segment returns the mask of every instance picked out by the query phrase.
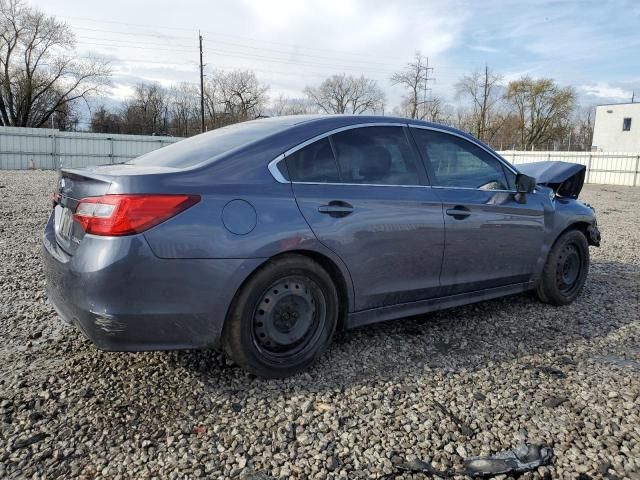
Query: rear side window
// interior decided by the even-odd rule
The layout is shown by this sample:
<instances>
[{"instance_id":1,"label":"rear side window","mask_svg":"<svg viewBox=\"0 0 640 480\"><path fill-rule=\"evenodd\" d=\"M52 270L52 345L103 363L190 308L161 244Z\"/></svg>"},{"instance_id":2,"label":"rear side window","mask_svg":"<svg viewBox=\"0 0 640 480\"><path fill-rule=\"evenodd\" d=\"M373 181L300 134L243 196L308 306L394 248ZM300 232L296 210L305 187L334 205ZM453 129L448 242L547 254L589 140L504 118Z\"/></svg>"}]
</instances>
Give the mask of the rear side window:
<instances>
[{"instance_id":1,"label":"rear side window","mask_svg":"<svg viewBox=\"0 0 640 480\"><path fill-rule=\"evenodd\" d=\"M333 135L332 139L343 183L393 185L416 185L420 183L416 165L416 159L411 148L404 131L402 127L364 127L344 131Z\"/></svg>"},{"instance_id":2,"label":"rear side window","mask_svg":"<svg viewBox=\"0 0 640 480\"><path fill-rule=\"evenodd\" d=\"M338 169L329 139L323 138L287 156L286 161L290 180L296 182L331 183L340 183L340 178Z\"/></svg>"},{"instance_id":3,"label":"rear side window","mask_svg":"<svg viewBox=\"0 0 640 480\"><path fill-rule=\"evenodd\" d=\"M513 188L514 179L507 175L502 164L492 156L476 145L464 139L446 133L420 129L412 129L418 147L428 164L428 170L432 178L432 184L436 186L490 190L508 190Z\"/></svg>"}]
</instances>

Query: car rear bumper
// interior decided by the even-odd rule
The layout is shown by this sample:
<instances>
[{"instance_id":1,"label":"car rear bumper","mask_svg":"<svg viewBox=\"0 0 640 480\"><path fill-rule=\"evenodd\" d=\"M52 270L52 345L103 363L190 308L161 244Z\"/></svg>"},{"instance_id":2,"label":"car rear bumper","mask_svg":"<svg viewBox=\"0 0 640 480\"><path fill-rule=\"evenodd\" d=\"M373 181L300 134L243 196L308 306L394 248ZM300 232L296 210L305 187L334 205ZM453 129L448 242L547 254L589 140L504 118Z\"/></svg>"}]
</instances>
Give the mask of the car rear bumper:
<instances>
[{"instance_id":1,"label":"car rear bumper","mask_svg":"<svg viewBox=\"0 0 640 480\"><path fill-rule=\"evenodd\" d=\"M51 218L45 230L43 241L43 254L48 298L55 309L64 320L75 325L99 348L112 351L140 351L214 347L218 345L227 311L235 293L245 279L263 260L258 259L160 259L153 254L143 235L120 237L100 237L87 235L72 257L64 252L56 242Z\"/></svg>"}]
</instances>

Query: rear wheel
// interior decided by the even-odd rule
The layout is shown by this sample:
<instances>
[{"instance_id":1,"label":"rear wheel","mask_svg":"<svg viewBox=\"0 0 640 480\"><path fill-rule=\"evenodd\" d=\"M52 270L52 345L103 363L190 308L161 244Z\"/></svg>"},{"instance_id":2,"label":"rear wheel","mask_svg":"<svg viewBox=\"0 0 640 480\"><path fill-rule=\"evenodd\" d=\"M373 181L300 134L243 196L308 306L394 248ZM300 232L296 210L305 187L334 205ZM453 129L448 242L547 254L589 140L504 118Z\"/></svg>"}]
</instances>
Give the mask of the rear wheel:
<instances>
[{"instance_id":1,"label":"rear wheel","mask_svg":"<svg viewBox=\"0 0 640 480\"><path fill-rule=\"evenodd\" d=\"M589 256L588 243L584 234L576 229L565 233L559 237L550 252L537 288L537 295L542 302L558 305L565 305L573 302L580 293L585 283L589 267Z\"/></svg>"},{"instance_id":2,"label":"rear wheel","mask_svg":"<svg viewBox=\"0 0 640 480\"><path fill-rule=\"evenodd\" d=\"M254 274L241 290L234 301L223 334L224 347L227 354L244 369L261 377L274 378L289 376L302 370L315 361L328 345L335 330L338 317L338 297L334 283L325 270L312 260L300 255L291 255L269 262Z\"/></svg>"}]
</instances>

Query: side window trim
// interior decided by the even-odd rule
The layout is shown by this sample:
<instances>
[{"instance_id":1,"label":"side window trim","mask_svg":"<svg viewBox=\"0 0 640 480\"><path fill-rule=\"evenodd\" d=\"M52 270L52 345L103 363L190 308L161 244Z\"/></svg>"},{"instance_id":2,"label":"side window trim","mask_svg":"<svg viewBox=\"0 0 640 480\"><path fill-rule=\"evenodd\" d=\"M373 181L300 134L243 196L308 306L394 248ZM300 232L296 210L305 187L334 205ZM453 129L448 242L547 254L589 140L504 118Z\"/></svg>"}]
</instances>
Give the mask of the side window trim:
<instances>
[{"instance_id":1,"label":"side window trim","mask_svg":"<svg viewBox=\"0 0 640 480\"><path fill-rule=\"evenodd\" d=\"M343 174L341 166L339 161L338 160L338 156L336 147L334 143L333 136L334 135L329 135L328 138L334 160L340 181L341 185L343 182Z\"/></svg>"},{"instance_id":2,"label":"side window trim","mask_svg":"<svg viewBox=\"0 0 640 480\"><path fill-rule=\"evenodd\" d=\"M506 170L516 175L518 174L517 170L503 159L492 152L480 143L472 140L464 136L451 131L434 127L412 124L407 125L411 131L412 128L424 130L428 130L442 133L457 137L479 148L497 161L498 161L502 168L505 176L505 180L509 183ZM468 187L441 186L432 184L432 188L441 189L479 190L483 190L478 188ZM422 152L418 152L424 164L430 178L431 177L431 173L429 169L432 168L428 159L425 159ZM490 191L499 192L518 193L514 190L507 190L497 189Z\"/></svg>"},{"instance_id":3,"label":"side window trim","mask_svg":"<svg viewBox=\"0 0 640 480\"><path fill-rule=\"evenodd\" d=\"M268 169L275 180L279 183L291 183L291 181L286 178L282 173L279 167L280 162L282 162L285 158L285 154L283 153L271 161L268 165ZM281 164L284 165L285 170L287 170L286 161Z\"/></svg>"},{"instance_id":4,"label":"side window trim","mask_svg":"<svg viewBox=\"0 0 640 480\"><path fill-rule=\"evenodd\" d=\"M293 182L285 177L278 167L279 163L283 161L285 157L317 141L343 131L359 128L387 126L396 127L403 127L403 130L419 129L435 131L458 137L478 147L495 159L508 171L516 175L518 174L517 170L503 159L488 149L483 145L455 132L435 127L407 123L386 122L356 124L338 128L321 134L311 138L291 148L278 156L268 163L268 168L271 174L278 183L294 183L303 184L308 183L315 184L315 182ZM410 144L416 151L419 160L422 160L422 168L426 170L426 180L425 185L397 185L345 183L339 183L335 185L386 186L391 186L429 188L450 188L472 190L477 190L479 189L468 187L449 187L433 185L430 176L426 160L415 144L415 140L411 134L411 140ZM500 191L515 193L515 190L493 190ZM335 149L333 145L333 141L330 140L335 159ZM420 169L420 165L416 166Z\"/></svg>"}]
</instances>

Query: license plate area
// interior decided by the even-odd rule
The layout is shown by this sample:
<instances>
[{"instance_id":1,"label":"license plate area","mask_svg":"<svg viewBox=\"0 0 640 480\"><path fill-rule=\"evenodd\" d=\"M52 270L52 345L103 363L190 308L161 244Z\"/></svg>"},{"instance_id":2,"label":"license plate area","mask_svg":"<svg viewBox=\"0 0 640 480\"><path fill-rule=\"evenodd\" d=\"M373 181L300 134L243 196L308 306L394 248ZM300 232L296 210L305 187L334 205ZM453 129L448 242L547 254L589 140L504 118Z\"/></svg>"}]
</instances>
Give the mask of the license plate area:
<instances>
[{"instance_id":1,"label":"license plate area","mask_svg":"<svg viewBox=\"0 0 640 480\"><path fill-rule=\"evenodd\" d=\"M60 205L56 205L54 211L54 222L56 237L63 247L70 244L71 240L74 221L71 209Z\"/></svg>"}]
</instances>

